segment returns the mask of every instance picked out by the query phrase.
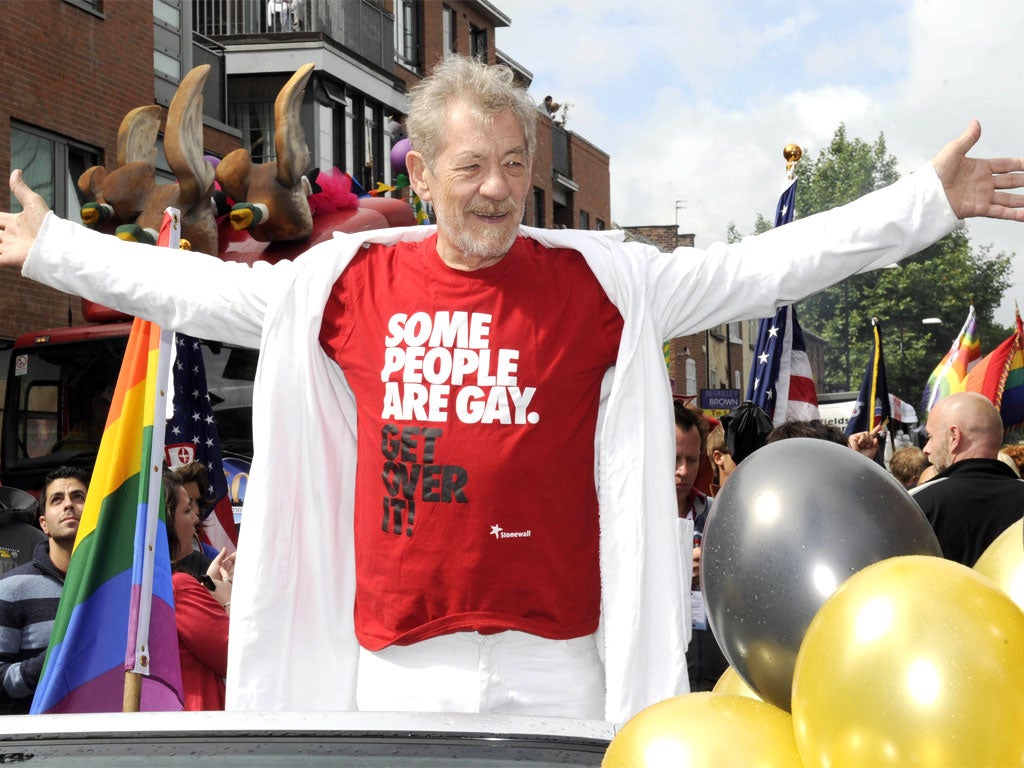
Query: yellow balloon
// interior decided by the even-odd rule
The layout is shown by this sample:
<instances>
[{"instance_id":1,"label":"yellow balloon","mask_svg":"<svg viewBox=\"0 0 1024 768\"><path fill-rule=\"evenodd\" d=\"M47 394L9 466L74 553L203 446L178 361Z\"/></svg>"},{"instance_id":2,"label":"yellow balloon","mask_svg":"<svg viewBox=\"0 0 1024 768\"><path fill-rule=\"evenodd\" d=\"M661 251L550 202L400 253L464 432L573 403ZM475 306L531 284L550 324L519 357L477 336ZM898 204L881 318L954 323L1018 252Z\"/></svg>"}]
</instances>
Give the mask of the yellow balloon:
<instances>
[{"instance_id":1,"label":"yellow balloon","mask_svg":"<svg viewBox=\"0 0 1024 768\"><path fill-rule=\"evenodd\" d=\"M974 565L974 570L991 579L1020 607L1024 610L1024 520L1019 520L1008 528L995 540L991 543Z\"/></svg>"},{"instance_id":2,"label":"yellow balloon","mask_svg":"<svg viewBox=\"0 0 1024 768\"><path fill-rule=\"evenodd\" d=\"M986 578L960 564L937 557L907 556L882 560L855 573L821 607L804 636L794 669L792 713L795 737L805 767L896 766L1024 766L1024 612Z\"/></svg>"},{"instance_id":3,"label":"yellow balloon","mask_svg":"<svg viewBox=\"0 0 1024 768\"><path fill-rule=\"evenodd\" d=\"M763 700L743 679L733 667L729 666L721 676L713 688L712 692L716 693L729 694L743 696L761 701Z\"/></svg>"},{"instance_id":4,"label":"yellow balloon","mask_svg":"<svg viewBox=\"0 0 1024 768\"><path fill-rule=\"evenodd\" d=\"M741 696L702 691L668 699L644 709L623 725L610 744L602 761L602 768L693 768L706 766L716 768L800 768L800 760L793 733L792 720L788 713L772 705Z\"/></svg>"}]
</instances>

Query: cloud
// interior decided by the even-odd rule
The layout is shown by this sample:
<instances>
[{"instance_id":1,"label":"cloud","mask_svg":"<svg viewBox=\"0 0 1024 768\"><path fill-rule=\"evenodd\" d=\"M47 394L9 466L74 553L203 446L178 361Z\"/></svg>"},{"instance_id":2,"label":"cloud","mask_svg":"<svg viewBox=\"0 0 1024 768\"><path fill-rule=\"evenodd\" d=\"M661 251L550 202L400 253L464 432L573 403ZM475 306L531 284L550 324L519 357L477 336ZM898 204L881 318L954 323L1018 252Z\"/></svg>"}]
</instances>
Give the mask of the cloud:
<instances>
[{"instance_id":1,"label":"cloud","mask_svg":"<svg viewBox=\"0 0 1024 768\"><path fill-rule=\"evenodd\" d=\"M782 146L795 141L814 157L843 121L849 136L871 142L883 133L904 174L922 165L977 116L984 132L974 156L1024 155L1024 114L1019 101L1024 1L995 0L963 6L962 0L794 0L782 6L767 0L647 0L625 4L618 0L505 0L498 5L512 18L512 27L498 31L498 47L535 73L534 92L571 104L568 126L611 155L612 219L622 225L672 223L677 216L675 200L686 200L678 221L702 246L725 236L728 222L749 233L757 214L772 215L784 172ZM1014 298L1024 298L1024 224L973 220L968 228L974 242L1017 253L1015 282L997 319L1009 325Z\"/></svg>"}]
</instances>

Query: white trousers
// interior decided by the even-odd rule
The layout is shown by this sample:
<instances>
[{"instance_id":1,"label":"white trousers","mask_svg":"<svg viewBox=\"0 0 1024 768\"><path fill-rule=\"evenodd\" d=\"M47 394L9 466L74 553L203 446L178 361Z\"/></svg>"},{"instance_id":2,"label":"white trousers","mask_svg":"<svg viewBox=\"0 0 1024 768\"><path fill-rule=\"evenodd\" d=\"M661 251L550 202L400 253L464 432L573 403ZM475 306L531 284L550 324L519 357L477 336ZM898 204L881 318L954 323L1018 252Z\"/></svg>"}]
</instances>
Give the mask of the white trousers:
<instances>
[{"instance_id":1,"label":"white trousers","mask_svg":"<svg viewBox=\"0 0 1024 768\"><path fill-rule=\"evenodd\" d=\"M357 706L360 711L408 711L547 715L584 719L604 720L605 691L604 670L593 635L567 640L552 640L520 632L506 631L488 635L471 632L447 634L406 646L391 646L376 652L360 649L357 686Z\"/></svg>"}]
</instances>

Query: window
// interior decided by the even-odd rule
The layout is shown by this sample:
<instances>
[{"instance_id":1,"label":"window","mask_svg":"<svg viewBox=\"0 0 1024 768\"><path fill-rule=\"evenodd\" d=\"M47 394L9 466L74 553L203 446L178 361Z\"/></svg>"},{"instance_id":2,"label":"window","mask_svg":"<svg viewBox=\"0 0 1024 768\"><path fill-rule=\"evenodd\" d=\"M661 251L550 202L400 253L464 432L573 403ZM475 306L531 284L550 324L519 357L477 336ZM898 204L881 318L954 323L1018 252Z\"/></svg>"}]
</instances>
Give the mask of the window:
<instances>
[{"instance_id":1,"label":"window","mask_svg":"<svg viewBox=\"0 0 1024 768\"><path fill-rule=\"evenodd\" d=\"M596 229L599 231L604 231L606 228L606 224L602 219L598 218L596 221Z\"/></svg>"},{"instance_id":2,"label":"window","mask_svg":"<svg viewBox=\"0 0 1024 768\"><path fill-rule=\"evenodd\" d=\"M589 230L590 226L590 220L589 213L585 211L581 210L579 213L579 230Z\"/></svg>"},{"instance_id":3,"label":"window","mask_svg":"<svg viewBox=\"0 0 1024 768\"><path fill-rule=\"evenodd\" d=\"M364 119L363 123L364 137L364 163L362 185L368 191L376 188L376 183L384 181L383 168L384 163L379 161L383 156L382 143L383 139L381 131L377 129L380 125L379 114L379 108L370 103L364 103Z\"/></svg>"},{"instance_id":4,"label":"window","mask_svg":"<svg viewBox=\"0 0 1024 768\"><path fill-rule=\"evenodd\" d=\"M487 30L471 26L470 33L470 55L485 62L489 61L488 40Z\"/></svg>"},{"instance_id":5,"label":"window","mask_svg":"<svg viewBox=\"0 0 1024 768\"><path fill-rule=\"evenodd\" d=\"M183 49L181 0L153 0L154 24L154 53L155 95L157 103L168 106L183 75L183 69L187 66L184 58L186 53Z\"/></svg>"},{"instance_id":6,"label":"window","mask_svg":"<svg viewBox=\"0 0 1024 768\"><path fill-rule=\"evenodd\" d=\"M444 54L455 54L457 50L456 25L456 15L454 10L448 6L444 6L442 20L442 43Z\"/></svg>"},{"instance_id":7,"label":"window","mask_svg":"<svg viewBox=\"0 0 1024 768\"><path fill-rule=\"evenodd\" d=\"M66 0L66 2L70 2L71 4L79 6L84 9L90 10L98 13L102 12L102 0Z\"/></svg>"},{"instance_id":8,"label":"window","mask_svg":"<svg viewBox=\"0 0 1024 768\"><path fill-rule=\"evenodd\" d=\"M12 124L11 133L11 168L22 168L27 183L46 200L49 207L59 216L81 223L80 210L84 201L77 189L77 180L87 168L100 164L99 150L72 141L51 133L29 127ZM12 193L10 200L11 212L17 212L22 208Z\"/></svg>"},{"instance_id":9,"label":"window","mask_svg":"<svg viewBox=\"0 0 1024 768\"><path fill-rule=\"evenodd\" d=\"M345 96L345 103L344 132L345 162L346 164L344 170L354 177L355 171L355 120L354 104L352 96Z\"/></svg>"},{"instance_id":10,"label":"window","mask_svg":"<svg viewBox=\"0 0 1024 768\"><path fill-rule=\"evenodd\" d=\"M742 344L742 326L740 321L736 321L728 323L728 338L730 343L735 343Z\"/></svg>"},{"instance_id":11,"label":"window","mask_svg":"<svg viewBox=\"0 0 1024 768\"><path fill-rule=\"evenodd\" d=\"M733 372L733 388L737 390L741 390L741 373L738 369Z\"/></svg>"},{"instance_id":12,"label":"window","mask_svg":"<svg viewBox=\"0 0 1024 768\"><path fill-rule=\"evenodd\" d=\"M317 115L318 146L319 152L318 159L316 166L326 171L334 167L333 148L333 130L334 122L332 105L317 103L316 107Z\"/></svg>"},{"instance_id":13,"label":"window","mask_svg":"<svg viewBox=\"0 0 1024 768\"><path fill-rule=\"evenodd\" d=\"M544 191L539 188L534 188L533 201L533 226L538 227L545 227L545 212L546 208Z\"/></svg>"},{"instance_id":14,"label":"window","mask_svg":"<svg viewBox=\"0 0 1024 768\"><path fill-rule=\"evenodd\" d=\"M399 63L408 69L418 72L420 67L419 52L419 0L396 0L395 7L395 54Z\"/></svg>"},{"instance_id":15,"label":"window","mask_svg":"<svg viewBox=\"0 0 1024 768\"><path fill-rule=\"evenodd\" d=\"M274 132L273 101L251 101L239 99L231 104L229 112L229 123L241 131L243 147L249 150L253 162L258 164L272 160L276 157Z\"/></svg>"},{"instance_id":16,"label":"window","mask_svg":"<svg viewBox=\"0 0 1024 768\"><path fill-rule=\"evenodd\" d=\"M697 365L695 360L688 358L685 362L685 390L684 394L687 396L693 396L697 395Z\"/></svg>"}]
</instances>

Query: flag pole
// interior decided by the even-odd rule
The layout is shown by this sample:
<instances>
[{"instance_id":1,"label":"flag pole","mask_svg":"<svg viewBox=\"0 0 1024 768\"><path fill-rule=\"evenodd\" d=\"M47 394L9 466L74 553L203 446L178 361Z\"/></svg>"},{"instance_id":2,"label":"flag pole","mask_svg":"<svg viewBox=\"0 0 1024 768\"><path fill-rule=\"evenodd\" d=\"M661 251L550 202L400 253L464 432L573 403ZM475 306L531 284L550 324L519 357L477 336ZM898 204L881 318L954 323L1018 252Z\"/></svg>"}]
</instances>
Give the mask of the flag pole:
<instances>
[{"instance_id":1,"label":"flag pole","mask_svg":"<svg viewBox=\"0 0 1024 768\"><path fill-rule=\"evenodd\" d=\"M136 672L126 671L125 676L124 696L122 712L139 712L141 703L142 679L142 675Z\"/></svg>"},{"instance_id":2,"label":"flag pole","mask_svg":"<svg viewBox=\"0 0 1024 768\"><path fill-rule=\"evenodd\" d=\"M152 612L155 544L163 498L162 476L167 400L167 383L169 375L169 353L173 343L173 332L151 325L149 332L157 337L155 375L146 377L147 395L146 402L151 403L153 408L148 467L144 468L142 479L147 480L145 517L136 521L144 526L142 537L136 530L136 546L142 545L140 592L132 598L137 601L134 627L129 626L129 642L134 641L134 648L126 649L133 666L124 671L124 687L123 712L141 712L142 678L150 671L150 625ZM166 209L158 245L177 249L180 245L180 212L174 208Z\"/></svg>"}]
</instances>

